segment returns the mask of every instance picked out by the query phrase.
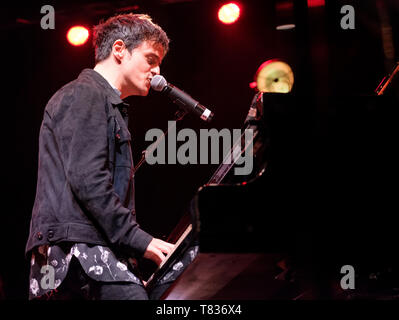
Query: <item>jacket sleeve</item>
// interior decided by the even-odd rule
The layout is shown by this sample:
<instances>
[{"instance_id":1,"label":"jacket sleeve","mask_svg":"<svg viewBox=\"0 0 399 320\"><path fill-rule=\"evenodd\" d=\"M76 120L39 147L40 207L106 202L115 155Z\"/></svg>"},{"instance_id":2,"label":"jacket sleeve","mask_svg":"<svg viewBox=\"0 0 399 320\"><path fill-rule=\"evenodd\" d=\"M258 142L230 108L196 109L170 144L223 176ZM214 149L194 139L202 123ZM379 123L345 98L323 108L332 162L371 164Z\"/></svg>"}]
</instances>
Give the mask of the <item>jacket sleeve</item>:
<instances>
[{"instance_id":1,"label":"jacket sleeve","mask_svg":"<svg viewBox=\"0 0 399 320\"><path fill-rule=\"evenodd\" d=\"M59 140L60 152L63 159L65 173L72 190L93 220L95 224L99 226L112 244L129 253L143 254L153 237L141 229L133 217L129 209L123 206L119 197L115 192L107 163L108 159L108 138L107 131L108 125L105 99L102 93L90 87L75 87L71 93L64 96L54 122L54 129Z\"/></svg>"}]
</instances>

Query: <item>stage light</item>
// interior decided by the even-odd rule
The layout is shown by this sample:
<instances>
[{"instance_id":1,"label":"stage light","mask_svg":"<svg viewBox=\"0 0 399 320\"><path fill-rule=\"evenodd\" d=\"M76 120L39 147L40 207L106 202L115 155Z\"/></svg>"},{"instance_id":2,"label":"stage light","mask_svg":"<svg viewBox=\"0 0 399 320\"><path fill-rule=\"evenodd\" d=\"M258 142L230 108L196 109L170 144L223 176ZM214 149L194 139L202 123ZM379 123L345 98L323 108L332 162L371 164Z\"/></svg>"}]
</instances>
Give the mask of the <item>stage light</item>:
<instances>
[{"instance_id":1,"label":"stage light","mask_svg":"<svg viewBox=\"0 0 399 320\"><path fill-rule=\"evenodd\" d=\"M272 59L264 62L258 69L254 78L255 81L250 83L249 85L252 89L256 89L261 92L282 93L287 93L291 91L294 83L294 74L290 66L286 63L278 59Z\"/></svg>"},{"instance_id":2,"label":"stage light","mask_svg":"<svg viewBox=\"0 0 399 320\"><path fill-rule=\"evenodd\" d=\"M294 0L278 0L275 5L275 10L276 14L275 19L276 26L276 30L290 30L295 28L296 27L295 23L294 8Z\"/></svg>"},{"instance_id":3,"label":"stage light","mask_svg":"<svg viewBox=\"0 0 399 320\"><path fill-rule=\"evenodd\" d=\"M229 3L224 5L219 9L218 13L218 17L221 22L225 24L231 24L237 21L240 15L240 8L237 4L233 3Z\"/></svg>"},{"instance_id":4,"label":"stage light","mask_svg":"<svg viewBox=\"0 0 399 320\"><path fill-rule=\"evenodd\" d=\"M83 45L88 40L89 34L89 30L82 26L75 26L70 28L67 34L67 38L70 44L77 46Z\"/></svg>"},{"instance_id":5,"label":"stage light","mask_svg":"<svg viewBox=\"0 0 399 320\"><path fill-rule=\"evenodd\" d=\"M309 8L314 7L318 7L325 6L325 0L309 0L307 1L308 5Z\"/></svg>"}]
</instances>

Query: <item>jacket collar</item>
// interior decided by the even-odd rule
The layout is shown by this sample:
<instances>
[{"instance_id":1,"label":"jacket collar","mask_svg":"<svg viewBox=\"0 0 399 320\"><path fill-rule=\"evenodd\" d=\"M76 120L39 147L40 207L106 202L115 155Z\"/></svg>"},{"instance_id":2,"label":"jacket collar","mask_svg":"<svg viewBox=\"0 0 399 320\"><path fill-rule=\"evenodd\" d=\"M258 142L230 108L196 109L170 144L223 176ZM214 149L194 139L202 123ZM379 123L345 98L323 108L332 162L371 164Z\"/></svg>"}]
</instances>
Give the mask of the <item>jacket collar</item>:
<instances>
[{"instance_id":1,"label":"jacket collar","mask_svg":"<svg viewBox=\"0 0 399 320\"><path fill-rule=\"evenodd\" d=\"M125 106L129 106L129 104L125 103L120 97L115 90L103 76L99 73L93 69L85 68L78 77L82 77L86 76L91 78L101 85L105 91L108 97L110 103L111 103L115 106L123 104Z\"/></svg>"}]
</instances>

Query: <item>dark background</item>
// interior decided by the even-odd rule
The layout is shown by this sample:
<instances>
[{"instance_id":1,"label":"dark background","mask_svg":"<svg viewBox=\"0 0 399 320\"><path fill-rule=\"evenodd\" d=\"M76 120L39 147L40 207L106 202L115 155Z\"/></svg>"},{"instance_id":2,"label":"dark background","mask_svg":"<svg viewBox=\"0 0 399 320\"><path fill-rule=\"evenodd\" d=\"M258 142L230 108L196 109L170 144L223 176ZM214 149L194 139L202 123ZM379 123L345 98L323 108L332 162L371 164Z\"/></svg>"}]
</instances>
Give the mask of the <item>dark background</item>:
<instances>
[{"instance_id":1,"label":"dark background","mask_svg":"<svg viewBox=\"0 0 399 320\"><path fill-rule=\"evenodd\" d=\"M352 191L366 183L373 190L388 190L384 199L384 212L390 211L389 220L397 208L387 205L394 203L397 173L393 153L395 146L388 143L380 145L379 155L369 159L360 167L377 178L382 170L387 179L379 179L380 186L366 179L348 187L345 173L340 181L334 178L329 168L334 165L327 144L333 141L331 117L337 110L332 101L354 101L343 105L351 110L341 110L339 120L347 127L357 123L357 107L362 108L357 97L372 96L377 85L393 69L399 53L399 6L395 0L377 1L327 1L325 7L307 8L307 1L295 1L292 10L276 12L276 1L237 1L241 6L241 18L234 25L223 25L217 19L217 11L222 1L199 0L185 1L144 1L32 1L28 4L14 3L1 10L1 26L4 83L3 88L3 134L2 175L4 194L1 222L1 259L0 273L3 283L3 297L10 299L27 299L29 264L24 255L35 191L37 168L38 136L44 108L48 100L61 86L77 77L83 68L95 67L91 41L80 47L69 46L65 36L69 27L78 23L89 27L103 19L120 12L147 13L166 31L171 40L170 50L161 67L161 72L167 80L190 94L215 113L214 121L208 125L193 115L187 115L177 128L192 128L197 131L202 128L242 128L254 91L248 87L258 67L266 60L278 57L291 65L295 76L294 94L303 97L301 108L314 116L314 129L318 132L319 146L327 166L315 165L335 184L328 190L348 190L339 202L345 203L345 197L351 198ZM165 238L177 223L187 204L201 186L208 181L216 169L215 165L151 165L144 164L136 174L136 195L138 219L143 229L155 236ZM152 91L147 98L127 98L132 105L130 116L130 128L133 138L133 153L136 164L149 142L144 141L145 132L152 128L167 129L167 121L173 119L176 106ZM338 160L357 166L365 153L357 153L356 148L367 148L367 140L377 132L363 126L357 137L347 140L342 136L348 156ZM329 219L336 221L330 224L336 226L342 217L340 207L334 203L335 194L327 199L334 204L321 209L328 219L314 219L314 229L323 234ZM40 25L40 9L45 3L55 7L55 30L41 30ZM348 3L355 8L356 30L342 30L340 8ZM277 31L274 26L282 22L283 16L291 16L297 27L293 30ZM378 221L378 235L394 231L393 220ZM382 30L383 26L392 28L392 47L384 49ZM396 80L385 94L393 99L398 99L398 86ZM387 112L380 125L395 125L391 113ZM373 232L367 211L358 213L368 221L366 233ZM342 245L345 232L337 231L337 244ZM356 205L365 199L359 196L353 203L353 211L359 211ZM387 243L382 240L374 250L378 251ZM377 206L371 214L375 217L381 214ZM266 206L263 199L259 199L259 207ZM342 96L356 97L351 99L338 100ZM388 12L384 21L382 12ZM335 229L326 227L332 234ZM380 100L376 105L384 107ZM304 151L298 158L306 156ZM353 219L351 226L357 227Z\"/></svg>"}]
</instances>

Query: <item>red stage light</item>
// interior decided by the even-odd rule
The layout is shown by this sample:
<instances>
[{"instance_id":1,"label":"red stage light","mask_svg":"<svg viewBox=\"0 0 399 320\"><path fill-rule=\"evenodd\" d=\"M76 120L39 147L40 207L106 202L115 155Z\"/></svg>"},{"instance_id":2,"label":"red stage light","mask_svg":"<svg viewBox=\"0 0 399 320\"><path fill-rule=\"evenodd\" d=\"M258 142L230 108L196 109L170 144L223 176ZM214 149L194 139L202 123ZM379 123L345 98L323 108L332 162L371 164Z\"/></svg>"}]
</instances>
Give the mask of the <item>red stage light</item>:
<instances>
[{"instance_id":1,"label":"red stage light","mask_svg":"<svg viewBox=\"0 0 399 320\"><path fill-rule=\"evenodd\" d=\"M240 15L240 8L237 4L233 3L229 3L224 5L219 9L218 13L218 17L221 22L227 24L231 24L237 21Z\"/></svg>"},{"instance_id":2,"label":"red stage light","mask_svg":"<svg viewBox=\"0 0 399 320\"><path fill-rule=\"evenodd\" d=\"M89 32L88 29L82 26L75 26L70 28L67 34L67 38L70 44L77 46L83 45L87 41L89 36Z\"/></svg>"},{"instance_id":3,"label":"red stage light","mask_svg":"<svg viewBox=\"0 0 399 320\"><path fill-rule=\"evenodd\" d=\"M308 0L307 3L308 1L308 6L309 8L314 7L318 7L325 6L325 0Z\"/></svg>"}]
</instances>

